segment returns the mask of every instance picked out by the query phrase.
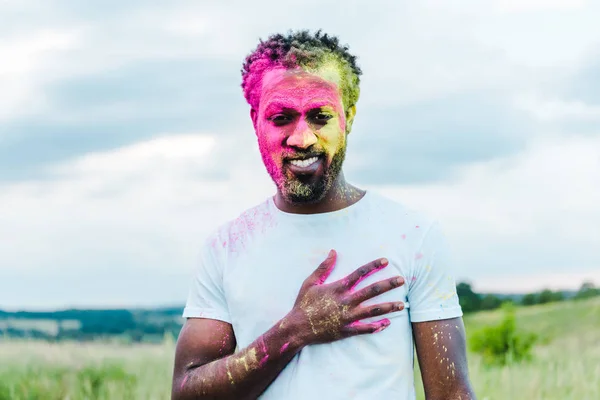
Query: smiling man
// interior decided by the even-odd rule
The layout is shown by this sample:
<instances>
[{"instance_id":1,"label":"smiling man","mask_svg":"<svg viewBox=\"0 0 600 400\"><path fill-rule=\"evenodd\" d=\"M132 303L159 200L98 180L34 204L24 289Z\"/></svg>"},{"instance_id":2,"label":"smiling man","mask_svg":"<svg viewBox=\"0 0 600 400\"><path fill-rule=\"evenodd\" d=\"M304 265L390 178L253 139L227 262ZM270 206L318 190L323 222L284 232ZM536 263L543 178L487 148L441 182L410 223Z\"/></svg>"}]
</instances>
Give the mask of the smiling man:
<instances>
[{"instance_id":1,"label":"smiling man","mask_svg":"<svg viewBox=\"0 0 600 400\"><path fill-rule=\"evenodd\" d=\"M177 343L172 390L172 399L415 399L413 354L416 347L427 399L474 399L467 372L464 326L443 236L438 224L390 199L355 187L345 180L342 168L359 95L360 72L354 56L334 36L303 31L271 36L247 57L242 73L244 89L263 162L277 189L276 194L213 232L202 248L201 263L193 282L184 312L186 320Z\"/></svg>"}]
</instances>

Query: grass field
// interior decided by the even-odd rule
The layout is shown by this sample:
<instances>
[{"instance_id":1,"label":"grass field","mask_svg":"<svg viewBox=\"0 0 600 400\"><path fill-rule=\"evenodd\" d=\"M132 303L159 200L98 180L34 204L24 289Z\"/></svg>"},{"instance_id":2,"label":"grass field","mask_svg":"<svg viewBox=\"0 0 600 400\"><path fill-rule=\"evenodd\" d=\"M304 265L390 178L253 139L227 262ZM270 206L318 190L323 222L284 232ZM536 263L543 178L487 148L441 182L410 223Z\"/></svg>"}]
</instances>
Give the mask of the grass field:
<instances>
[{"instance_id":1,"label":"grass field","mask_svg":"<svg viewBox=\"0 0 600 400\"><path fill-rule=\"evenodd\" d=\"M20 400L145 399L168 399L170 395L170 383L174 342L167 339L162 345L124 345L105 343L92 343L88 344L66 343L53 344L33 341L0 341L0 400ZM472 382L480 400L526 399L531 400L600 400L600 297L578 302L571 301L517 309L518 328L539 334L541 341L535 346L533 362L499 367L486 367L478 355L469 353L469 365ZM500 320L503 315L498 311L465 316L467 333ZM417 387L422 386L417 374ZM424 399L421 388L419 398Z\"/></svg>"}]
</instances>

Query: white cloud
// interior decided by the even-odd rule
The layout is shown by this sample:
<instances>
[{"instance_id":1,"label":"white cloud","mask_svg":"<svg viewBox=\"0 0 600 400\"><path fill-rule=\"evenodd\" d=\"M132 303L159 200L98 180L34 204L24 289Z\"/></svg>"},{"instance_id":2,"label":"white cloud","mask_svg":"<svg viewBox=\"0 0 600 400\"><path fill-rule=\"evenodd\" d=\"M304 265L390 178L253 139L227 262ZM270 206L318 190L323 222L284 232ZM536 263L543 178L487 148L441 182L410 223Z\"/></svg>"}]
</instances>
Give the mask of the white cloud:
<instances>
[{"instance_id":1,"label":"white cloud","mask_svg":"<svg viewBox=\"0 0 600 400\"><path fill-rule=\"evenodd\" d=\"M34 113L44 106L46 100L41 88L51 74L47 71L63 52L75 49L79 44L79 33L74 30L40 30L24 36L4 38L0 37L0 54L2 54L2 61L0 65L0 111L0 120L19 115Z\"/></svg>"},{"instance_id":2,"label":"white cloud","mask_svg":"<svg viewBox=\"0 0 600 400\"><path fill-rule=\"evenodd\" d=\"M134 290L114 293L115 298L134 303L152 298L155 303L181 301L186 294L187 275L192 271L201 239L216 226L273 194L273 185L265 173L253 136L238 137L235 142L221 144L212 134L170 135L111 151L90 154L52 167L53 179L4 185L0 194L0 242L3 246L0 273L44 277L59 285L73 274L95 275L101 272L116 279L129 271L138 271L148 283ZM574 288L585 278L598 280L600 258L596 250L600 244L600 184L599 138L562 138L536 141L526 152L514 157L467 166L457 181L425 186L371 188L440 219L459 261L458 278L472 280L477 288L514 292L546 286ZM86 282L85 297L70 301L86 304L102 302L100 292L117 284L110 281ZM210 170L212 159L228 156L230 177L222 182L202 178ZM181 277L169 284L179 290L179 300L171 294L150 293L166 273ZM64 288L61 296L73 296L75 289ZM552 277L562 277L562 281L552 282Z\"/></svg>"},{"instance_id":3,"label":"white cloud","mask_svg":"<svg viewBox=\"0 0 600 400\"><path fill-rule=\"evenodd\" d=\"M271 32L302 28L320 28L337 35L357 53L364 72L360 112L383 105L391 107L473 91L517 99L514 105L545 125L543 131L528 131L529 147L518 155L465 166L457 180L428 185L374 188L440 218L461 260L460 274L487 289L512 290L531 282L534 288L558 279L567 286L600 268L600 258L593 250L600 247L599 139L592 137L550 135L559 121L598 121L598 106L552 96L552 89L573 71L577 71L600 37L597 3L580 1L497 0L491 5L477 0L405 2L374 2L368 7L355 0L344 3L343 13L339 3L310 0L292 12L272 1L219 3L209 2L156 3L103 18L70 14L63 20L61 8L39 1L43 24L24 24L25 28L0 37L0 121L43 112L45 120L83 124L87 119L111 120L150 115L161 110L143 108L133 102L100 104L77 115L63 105L57 106L47 90L49 85L109 73L131 64L170 60L224 60L238 70L246 54ZM75 274L94 276L99 271L143 271L148 282L130 291L125 286L110 296L122 302L150 299L159 303L177 297L154 292L160 282L151 283L152 277L190 272L201 238L213 227L269 196L274 188L263 168L253 136L238 136L215 131L207 133L166 135L109 151L94 152L56 163L45 170L49 178L5 183L0 186L0 277L40 277L56 286ZM105 277L103 281L78 283L80 288L66 287L42 300L14 292L11 302L24 305L103 302L107 290L118 284ZM189 113L212 104L191 104ZM185 279L175 290L185 297ZM16 16L23 2L11 2ZM402 126L391 114L390 124ZM239 86L239 77L230 86Z\"/></svg>"},{"instance_id":4,"label":"white cloud","mask_svg":"<svg viewBox=\"0 0 600 400\"><path fill-rule=\"evenodd\" d=\"M76 41L59 37L63 31L60 6L52 10L43 28L30 27L36 39L33 43L28 36L4 37L5 46L18 50L21 42L34 49L36 72L23 75L27 68L18 70L22 77L16 95L2 97L20 99L13 104L24 104L43 97L44 84L110 71L141 60L192 59L216 59L237 63L239 69L244 56L256 45L258 37L265 38L268 34L293 28L324 29L337 35L357 53L365 70L362 104L371 105L414 102L478 88L506 90L524 85L529 86L543 79L553 79L559 69L576 68L600 37L600 29L592 16L600 11L596 5L579 1L524 2L496 1L492 8L476 0L464 0L445 5L436 1L404 3L377 1L368 10L358 1L345 2L345 17L333 18L329 12L313 13L315 7L333 12L339 10L339 3L311 0L292 13L272 1L252 2L234 1L227 6L208 2L183 2L174 7L170 2L158 3L125 12L118 10L107 19L92 20L87 16L74 23L69 14L70 26L77 26ZM59 58L54 58L48 72L49 61L38 56L40 43L51 46ZM17 106L3 107L5 118L14 114ZM519 10L542 10L551 14L528 12L525 20ZM572 7L572 14L564 16L563 7ZM50 108L46 111L50 115L65 111ZM57 51L72 49L76 45L78 52ZM20 65L30 62L21 58ZM550 68L546 71L533 68ZM32 85L28 91L25 83Z\"/></svg>"},{"instance_id":5,"label":"white cloud","mask_svg":"<svg viewBox=\"0 0 600 400\"><path fill-rule=\"evenodd\" d=\"M515 106L529 113L533 117L541 122L576 121L600 121L600 105L591 105L579 100L565 100L558 98L545 98L539 95L533 94L526 94L515 97Z\"/></svg>"},{"instance_id":6,"label":"white cloud","mask_svg":"<svg viewBox=\"0 0 600 400\"><path fill-rule=\"evenodd\" d=\"M588 0L494 0L493 5L494 9L499 12L515 13L516 12L528 12L544 10L564 10L581 8L587 4Z\"/></svg>"},{"instance_id":7,"label":"white cloud","mask_svg":"<svg viewBox=\"0 0 600 400\"><path fill-rule=\"evenodd\" d=\"M575 69L586 61L586 57L597 47L600 36L600 27L597 22L600 11L600 2L568 1L527 1L519 2L510 0L498 2L499 7L495 9L491 15L481 19L472 33L482 45L489 49L493 48L502 53L507 64L520 66L529 71L530 78L537 81L541 79L547 84L553 81L562 71Z\"/></svg>"},{"instance_id":8,"label":"white cloud","mask_svg":"<svg viewBox=\"0 0 600 400\"><path fill-rule=\"evenodd\" d=\"M218 150L214 136L203 134L166 136L111 151L88 154L49 168L51 179L5 184L0 193L0 237L3 244L1 269L12 269L16 264L23 273L41 273L59 265L62 273L68 273L86 263L96 267L115 263L134 268L165 268L167 259L159 259L146 264L141 262L146 256L140 255L158 252L179 261L172 268L182 271L190 267L191 257L201 239L218 222L232 216L242 200L240 193L244 193L244 199L253 199L257 188L269 190L268 180L261 186L252 177L256 172L232 161L230 165L231 181L220 181L207 178ZM88 260L90 252L97 257L93 260ZM158 241L161 249L154 247Z\"/></svg>"},{"instance_id":9,"label":"white cloud","mask_svg":"<svg viewBox=\"0 0 600 400\"><path fill-rule=\"evenodd\" d=\"M542 289L549 289L554 291L561 290L578 290L584 282L593 282L596 286L600 285L600 268L590 269L581 273L576 265L573 273L570 268L564 268L569 272L558 273L530 274L525 272L517 274L499 274L483 277L474 282L472 286L476 292L485 293L503 293L522 294L536 292Z\"/></svg>"},{"instance_id":10,"label":"white cloud","mask_svg":"<svg viewBox=\"0 0 600 400\"><path fill-rule=\"evenodd\" d=\"M597 279L600 266L600 208L600 137L550 137L535 140L527 151L512 157L484 162L464 168L463 173L455 181L423 186L388 188L381 188L388 196L402 200L413 207L427 211L442 221L460 263L458 268L459 276L477 283L481 280L486 288L491 288L491 277L507 277L497 281L496 290L513 290L512 286L502 284L513 279L516 287L524 287L519 275L540 277L539 282L529 280L524 284L539 287L547 276L575 274L580 277L588 274Z\"/></svg>"},{"instance_id":11,"label":"white cloud","mask_svg":"<svg viewBox=\"0 0 600 400\"><path fill-rule=\"evenodd\" d=\"M179 303L184 301L190 277L196 262L199 246L207 233L218 225L271 194L273 187L263 168L252 135L236 138L234 144L220 140L209 134L184 134L167 136L110 151L93 153L64 162L50 168L51 179L4 184L0 191L0 292L9 293L15 282L35 281L27 292L43 293L48 291L47 285L62 289L47 296L41 304L38 298L19 291L2 300L3 306L24 307L65 307L73 305L101 305L105 302L121 305ZM230 156L228 181L209 178L215 158ZM161 284L169 286L157 292Z\"/></svg>"}]
</instances>

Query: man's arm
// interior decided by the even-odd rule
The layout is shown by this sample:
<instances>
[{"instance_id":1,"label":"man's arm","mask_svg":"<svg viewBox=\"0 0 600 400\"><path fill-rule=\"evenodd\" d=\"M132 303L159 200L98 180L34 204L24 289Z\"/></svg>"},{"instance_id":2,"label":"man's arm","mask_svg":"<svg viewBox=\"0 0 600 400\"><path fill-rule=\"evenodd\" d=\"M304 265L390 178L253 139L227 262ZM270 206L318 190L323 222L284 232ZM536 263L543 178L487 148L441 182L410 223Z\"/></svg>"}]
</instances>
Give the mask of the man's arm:
<instances>
[{"instance_id":1,"label":"man's arm","mask_svg":"<svg viewBox=\"0 0 600 400\"><path fill-rule=\"evenodd\" d=\"M412 323L413 332L425 393L427 400L472 400L476 398L470 384L468 373L466 350L465 332L462 317L443 320Z\"/></svg>"},{"instance_id":2,"label":"man's arm","mask_svg":"<svg viewBox=\"0 0 600 400\"><path fill-rule=\"evenodd\" d=\"M346 277L330 284L324 283L334 267L336 254L333 250L329 256L304 282L292 310L281 320L247 347L233 354L236 343L231 325L221 321L205 319L188 319L179 336L176 352L172 391L172 400L193 399L256 399L271 383L298 352L306 345L326 343L357 335L376 333L386 328L391 322L387 319L361 324L359 320L403 310L403 302L392 302L361 306L363 302L402 285L405 281L399 276L383 280L356 291L352 289L365 277L387 266L387 260L380 259L364 265Z\"/></svg>"},{"instance_id":3,"label":"man's arm","mask_svg":"<svg viewBox=\"0 0 600 400\"><path fill-rule=\"evenodd\" d=\"M285 324L278 323L246 348L234 354L236 342L231 325L222 321L194 318L187 320L181 332L177 343L172 391L172 399L255 399L262 393L301 348L300 342L293 332Z\"/></svg>"}]
</instances>

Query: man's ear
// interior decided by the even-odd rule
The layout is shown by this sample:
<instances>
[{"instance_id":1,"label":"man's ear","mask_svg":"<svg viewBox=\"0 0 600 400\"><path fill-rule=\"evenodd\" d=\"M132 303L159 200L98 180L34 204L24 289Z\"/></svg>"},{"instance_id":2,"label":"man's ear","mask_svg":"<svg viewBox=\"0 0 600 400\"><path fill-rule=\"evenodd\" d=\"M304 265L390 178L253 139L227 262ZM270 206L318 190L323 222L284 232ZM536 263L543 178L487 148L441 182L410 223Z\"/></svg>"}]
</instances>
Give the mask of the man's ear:
<instances>
[{"instance_id":1,"label":"man's ear","mask_svg":"<svg viewBox=\"0 0 600 400\"><path fill-rule=\"evenodd\" d=\"M253 108L251 108L250 113L250 114L254 128L256 134L257 132L257 119L258 115L256 110Z\"/></svg>"},{"instance_id":2,"label":"man's ear","mask_svg":"<svg viewBox=\"0 0 600 400\"><path fill-rule=\"evenodd\" d=\"M356 115L356 107L357 106L353 105L346 110L346 134L349 134L351 130L355 115Z\"/></svg>"}]
</instances>

